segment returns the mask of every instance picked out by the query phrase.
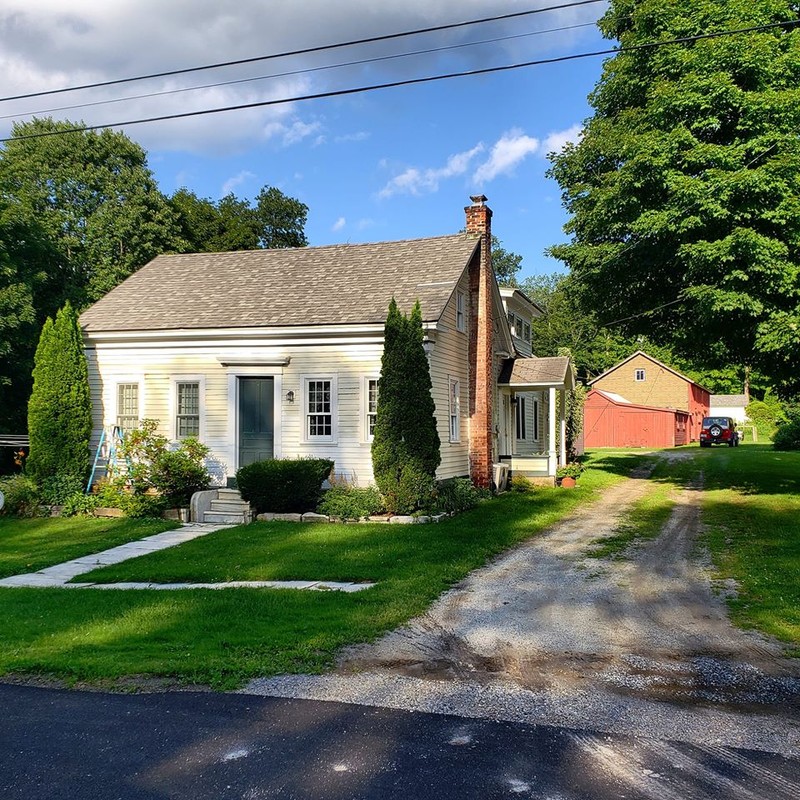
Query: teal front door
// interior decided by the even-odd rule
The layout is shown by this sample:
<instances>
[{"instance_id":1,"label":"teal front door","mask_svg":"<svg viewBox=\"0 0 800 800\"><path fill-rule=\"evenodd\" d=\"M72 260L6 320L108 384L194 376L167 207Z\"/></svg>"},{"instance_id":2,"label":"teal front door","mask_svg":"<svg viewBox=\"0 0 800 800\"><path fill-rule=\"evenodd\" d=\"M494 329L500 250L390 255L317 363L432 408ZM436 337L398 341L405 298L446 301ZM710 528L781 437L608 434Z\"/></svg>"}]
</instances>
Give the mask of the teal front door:
<instances>
[{"instance_id":1,"label":"teal front door","mask_svg":"<svg viewBox=\"0 0 800 800\"><path fill-rule=\"evenodd\" d=\"M257 377L255 378L239 378L239 467L274 457L274 377Z\"/></svg>"}]
</instances>

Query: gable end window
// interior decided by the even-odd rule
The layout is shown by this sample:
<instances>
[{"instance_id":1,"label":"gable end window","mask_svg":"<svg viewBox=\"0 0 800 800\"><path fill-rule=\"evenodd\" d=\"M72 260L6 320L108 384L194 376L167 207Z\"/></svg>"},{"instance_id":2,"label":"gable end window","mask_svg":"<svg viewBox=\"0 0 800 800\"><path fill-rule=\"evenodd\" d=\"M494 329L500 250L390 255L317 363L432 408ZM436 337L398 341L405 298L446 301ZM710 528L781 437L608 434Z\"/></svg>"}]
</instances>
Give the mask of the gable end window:
<instances>
[{"instance_id":1,"label":"gable end window","mask_svg":"<svg viewBox=\"0 0 800 800\"><path fill-rule=\"evenodd\" d=\"M642 382L646 380L646 373L645 369L636 369L635 372L634 378L636 382Z\"/></svg>"},{"instance_id":2,"label":"gable end window","mask_svg":"<svg viewBox=\"0 0 800 800\"><path fill-rule=\"evenodd\" d=\"M456 293L456 329L461 332L466 332L465 298L465 294L460 291Z\"/></svg>"},{"instance_id":3,"label":"gable end window","mask_svg":"<svg viewBox=\"0 0 800 800\"><path fill-rule=\"evenodd\" d=\"M450 442L460 442L460 381L450 378L449 381L449 438Z\"/></svg>"},{"instance_id":4,"label":"gable end window","mask_svg":"<svg viewBox=\"0 0 800 800\"><path fill-rule=\"evenodd\" d=\"M335 385L331 378L307 378L305 382L305 441L334 442L334 436Z\"/></svg>"},{"instance_id":5,"label":"gable end window","mask_svg":"<svg viewBox=\"0 0 800 800\"><path fill-rule=\"evenodd\" d=\"M139 383L119 383L117 389L117 410L116 425L124 432L137 428L139 424Z\"/></svg>"},{"instance_id":6,"label":"gable end window","mask_svg":"<svg viewBox=\"0 0 800 800\"><path fill-rule=\"evenodd\" d=\"M193 381L180 381L175 384L176 388L176 438L181 439L188 437L200 437L200 389L199 382Z\"/></svg>"}]
</instances>

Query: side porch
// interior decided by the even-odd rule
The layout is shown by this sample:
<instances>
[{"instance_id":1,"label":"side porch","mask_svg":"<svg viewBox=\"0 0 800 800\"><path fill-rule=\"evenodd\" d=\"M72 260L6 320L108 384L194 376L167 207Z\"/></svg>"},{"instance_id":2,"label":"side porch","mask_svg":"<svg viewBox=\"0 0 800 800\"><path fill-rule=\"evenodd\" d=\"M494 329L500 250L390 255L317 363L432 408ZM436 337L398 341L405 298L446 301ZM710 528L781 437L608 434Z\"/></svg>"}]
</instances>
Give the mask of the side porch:
<instances>
[{"instance_id":1,"label":"side porch","mask_svg":"<svg viewBox=\"0 0 800 800\"><path fill-rule=\"evenodd\" d=\"M574 386L574 376L569 357L532 358L508 359L503 365L498 381L497 458L499 463L508 467L511 475L521 475L537 483L554 486L557 467L566 464L566 395Z\"/></svg>"}]
</instances>

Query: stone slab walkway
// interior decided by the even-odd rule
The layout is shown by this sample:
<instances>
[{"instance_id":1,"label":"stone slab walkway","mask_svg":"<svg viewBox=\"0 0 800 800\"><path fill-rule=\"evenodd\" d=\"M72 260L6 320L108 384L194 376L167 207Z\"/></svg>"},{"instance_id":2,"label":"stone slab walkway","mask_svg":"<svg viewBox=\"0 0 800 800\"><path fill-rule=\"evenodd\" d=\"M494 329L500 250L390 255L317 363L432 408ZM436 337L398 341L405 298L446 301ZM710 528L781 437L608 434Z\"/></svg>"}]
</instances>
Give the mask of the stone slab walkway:
<instances>
[{"instance_id":1,"label":"stone slab walkway","mask_svg":"<svg viewBox=\"0 0 800 800\"><path fill-rule=\"evenodd\" d=\"M371 587L373 583L361 583L318 581L236 581L221 583L158 583L136 582L104 583L68 583L74 578L97 568L115 564L150 553L159 551L234 526L230 524L189 523L177 529L150 536L103 551L44 568L36 572L12 576L0 579L0 588L59 588L137 590L214 589L237 588L277 588L328 591L356 592Z\"/></svg>"}]
</instances>

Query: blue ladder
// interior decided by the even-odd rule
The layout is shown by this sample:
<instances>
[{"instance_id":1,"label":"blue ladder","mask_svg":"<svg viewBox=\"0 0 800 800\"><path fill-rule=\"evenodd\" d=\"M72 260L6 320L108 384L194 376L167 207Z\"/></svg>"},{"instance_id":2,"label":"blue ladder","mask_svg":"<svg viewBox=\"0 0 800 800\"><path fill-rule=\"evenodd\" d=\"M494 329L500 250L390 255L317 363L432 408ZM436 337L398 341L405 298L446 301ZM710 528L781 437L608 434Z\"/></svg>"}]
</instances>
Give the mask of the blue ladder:
<instances>
[{"instance_id":1,"label":"blue ladder","mask_svg":"<svg viewBox=\"0 0 800 800\"><path fill-rule=\"evenodd\" d=\"M89 480L86 487L85 493L89 494L96 478L102 477L99 473L102 471L107 476L109 472L109 465L113 465L116 461L117 450L117 446L124 441L124 437L122 429L115 424L111 429L110 435L107 436L107 429L103 427L96 452ZM103 450L108 438L107 452Z\"/></svg>"}]
</instances>

